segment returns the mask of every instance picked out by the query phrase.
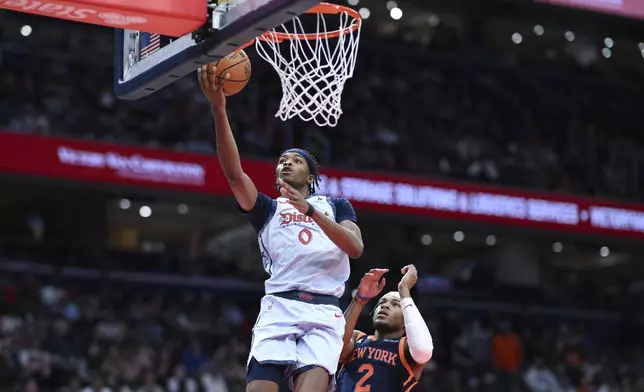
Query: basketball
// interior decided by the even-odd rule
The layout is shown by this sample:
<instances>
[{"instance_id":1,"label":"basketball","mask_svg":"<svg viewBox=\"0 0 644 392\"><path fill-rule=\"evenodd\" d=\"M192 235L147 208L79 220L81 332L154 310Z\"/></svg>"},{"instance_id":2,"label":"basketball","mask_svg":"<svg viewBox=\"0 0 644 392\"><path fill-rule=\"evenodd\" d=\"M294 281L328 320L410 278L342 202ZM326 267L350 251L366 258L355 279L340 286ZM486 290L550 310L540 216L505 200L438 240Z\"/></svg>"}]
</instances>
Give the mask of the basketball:
<instances>
[{"instance_id":1,"label":"basketball","mask_svg":"<svg viewBox=\"0 0 644 392\"><path fill-rule=\"evenodd\" d=\"M234 95L240 92L247 84L251 75L251 64L247 54L242 50L230 54L211 64L217 67L217 75L219 82L223 81L226 74L230 75L229 80L225 81L223 87L223 91L226 96Z\"/></svg>"}]
</instances>

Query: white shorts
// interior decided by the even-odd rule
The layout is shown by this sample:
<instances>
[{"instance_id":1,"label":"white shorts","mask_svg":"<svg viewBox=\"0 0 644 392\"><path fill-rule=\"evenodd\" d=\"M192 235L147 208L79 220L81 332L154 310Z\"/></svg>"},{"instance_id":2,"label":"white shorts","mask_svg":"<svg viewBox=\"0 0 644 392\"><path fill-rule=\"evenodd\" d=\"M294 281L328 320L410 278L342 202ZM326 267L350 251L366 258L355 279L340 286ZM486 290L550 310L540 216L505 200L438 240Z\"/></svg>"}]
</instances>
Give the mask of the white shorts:
<instances>
[{"instance_id":1,"label":"white shorts","mask_svg":"<svg viewBox=\"0 0 644 392\"><path fill-rule=\"evenodd\" d=\"M327 370L331 377L335 374L343 345L343 338L345 322L341 309L333 305L320 305L283 298L271 295L265 295L261 301L261 309L253 330L253 337L248 362L254 357L260 364L275 364L288 365L287 373L291 374L304 367L319 366Z\"/></svg>"}]
</instances>

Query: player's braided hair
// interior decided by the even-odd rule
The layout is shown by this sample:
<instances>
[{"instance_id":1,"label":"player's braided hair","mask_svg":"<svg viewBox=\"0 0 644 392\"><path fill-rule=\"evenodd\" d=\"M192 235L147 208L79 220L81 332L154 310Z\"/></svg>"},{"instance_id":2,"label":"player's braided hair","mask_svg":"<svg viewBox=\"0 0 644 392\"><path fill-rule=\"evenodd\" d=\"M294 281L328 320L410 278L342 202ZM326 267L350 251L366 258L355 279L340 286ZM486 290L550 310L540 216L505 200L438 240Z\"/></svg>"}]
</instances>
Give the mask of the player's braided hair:
<instances>
[{"instance_id":1,"label":"player's braided hair","mask_svg":"<svg viewBox=\"0 0 644 392\"><path fill-rule=\"evenodd\" d=\"M313 182L309 186L309 190L310 194L314 194L320 186L320 166L317 160L311 153L306 150L297 148L294 148L283 151L280 155L280 157L287 153L296 153L300 155L304 158L307 163L309 170L310 174L313 178ZM279 184L278 189L279 191Z\"/></svg>"}]
</instances>

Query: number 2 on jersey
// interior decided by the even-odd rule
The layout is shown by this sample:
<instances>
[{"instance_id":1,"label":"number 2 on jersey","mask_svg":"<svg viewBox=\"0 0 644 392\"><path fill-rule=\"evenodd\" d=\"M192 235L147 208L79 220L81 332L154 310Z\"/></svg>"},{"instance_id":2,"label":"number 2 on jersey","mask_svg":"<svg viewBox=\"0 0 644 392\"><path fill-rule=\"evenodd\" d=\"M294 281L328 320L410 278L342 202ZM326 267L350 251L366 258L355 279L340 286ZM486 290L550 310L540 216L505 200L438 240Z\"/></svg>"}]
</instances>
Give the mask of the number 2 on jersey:
<instances>
[{"instance_id":1,"label":"number 2 on jersey","mask_svg":"<svg viewBox=\"0 0 644 392\"><path fill-rule=\"evenodd\" d=\"M371 384L366 384L373 374L374 370L373 365L369 364L364 364L358 368L358 373L363 374L359 381L356 384L355 388L355 392L369 392L371 388Z\"/></svg>"},{"instance_id":2,"label":"number 2 on jersey","mask_svg":"<svg viewBox=\"0 0 644 392\"><path fill-rule=\"evenodd\" d=\"M312 234L310 230L306 228L305 228L300 231L298 235L298 239L303 245L307 245L311 242L312 238Z\"/></svg>"}]
</instances>

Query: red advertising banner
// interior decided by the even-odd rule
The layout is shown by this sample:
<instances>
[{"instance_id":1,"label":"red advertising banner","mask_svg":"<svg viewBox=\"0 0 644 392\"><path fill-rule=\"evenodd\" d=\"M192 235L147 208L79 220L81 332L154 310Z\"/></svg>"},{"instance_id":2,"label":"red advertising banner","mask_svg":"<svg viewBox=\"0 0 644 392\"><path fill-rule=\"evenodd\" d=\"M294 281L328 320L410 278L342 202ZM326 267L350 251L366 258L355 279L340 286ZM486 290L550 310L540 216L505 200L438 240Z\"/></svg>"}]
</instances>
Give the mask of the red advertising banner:
<instances>
[{"instance_id":1,"label":"red advertising banner","mask_svg":"<svg viewBox=\"0 0 644 392\"><path fill-rule=\"evenodd\" d=\"M537 0L538 2L542 2L565 6L579 8L597 12L611 13L633 18L644 18L644 0Z\"/></svg>"},{"instance_id":2,"label":"red advertising banner","mask_svg":"<svg viewBox=\"0 0 644 392\"><path fill-rule=\"evenodd\" d=\"M202 26L206 21L207 1L201 0L99 0L0 0L0 8L44 16L117 28L128 29L159 33L164 35L178 37L191 32Z\"/></svg>"},{"instance_id":3,"label":"red advertising banner","mask_svg":"<svg viewBox=\"0 0 644 392\"><path fill-rule=\"evenodd\" d=\"M585 234L608 234L644 237L644 205L631 205L579 197L532 193L483 185L465 184L400 176L329 169L322 172L322 194L348 198L356 207L389 213L423 215L430 217L486 222L492 224L510 224L531 228L565 230ZM50 138L10 133L0 133L0 172L25 174L90 182L108 183L219 195L231 194L216 157L113 145L86 141ZM243 166L260 191L275 196L274 163L264 161L244 160Z\"/></svg>"}]
</instances>

